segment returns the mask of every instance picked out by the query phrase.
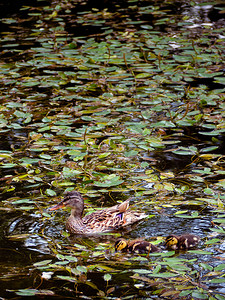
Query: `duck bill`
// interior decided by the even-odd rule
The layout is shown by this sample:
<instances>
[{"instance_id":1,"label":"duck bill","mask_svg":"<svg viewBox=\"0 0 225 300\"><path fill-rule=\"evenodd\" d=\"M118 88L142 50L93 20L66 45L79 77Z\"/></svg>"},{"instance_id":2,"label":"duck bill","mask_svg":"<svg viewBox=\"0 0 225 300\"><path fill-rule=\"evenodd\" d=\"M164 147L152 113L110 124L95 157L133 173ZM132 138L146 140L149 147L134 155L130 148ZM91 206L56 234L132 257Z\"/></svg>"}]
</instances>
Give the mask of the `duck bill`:
<instances>
[{"instance_id":1,"label":"duck bill","mask_svg":"<svg viewBox=\"0 0 225 300\"><path fill-rule=\"evenodd\" d=\"M61 202L54 206L49 209L51 211L57 210L64 207L65 206L62 200Z\"/></svg>"}]
</instances>

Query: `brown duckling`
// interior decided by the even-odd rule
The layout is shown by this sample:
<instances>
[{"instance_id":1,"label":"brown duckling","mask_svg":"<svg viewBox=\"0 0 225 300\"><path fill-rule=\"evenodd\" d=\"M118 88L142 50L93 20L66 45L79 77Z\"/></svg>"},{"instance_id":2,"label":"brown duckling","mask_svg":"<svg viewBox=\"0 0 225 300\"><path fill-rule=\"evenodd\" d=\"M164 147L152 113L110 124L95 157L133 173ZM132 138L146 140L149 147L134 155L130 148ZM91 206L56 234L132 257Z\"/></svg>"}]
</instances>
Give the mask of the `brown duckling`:
<instances>
[{"instance_id":1,"label":"brown duckling","mask_svg":"<svg viewBox=\"0 0 225 300\"><path fill-rule=\"evenodd\" d=\"M66 206L71 208L71 214L67 221L66 225L67 229L72 233L79 234L93 234L105 232L114 231L125 227L133 224L140 221L147 217L146 213L137 212L128 210L129 204L129 199L121 203L111 207L96 211L90 214L83 217L82 216L84 208L84 201L82 196L79 192L75 191L69 191L65 196L63 200L58 204L49 210L56 210Z\"/></svg>"},{"instance_id":2,"label":"brown duckling","mask_svg":"<svg viewBox=\"0 0 225 300\"><path fill-rule=\"evenodd\" d=\"M128 241L124 240L126 239L120 238L115 242L115 251L138 253L140 254L147 253L159 252L162 250L149 242L139 239Z\"/></svg>"},{"instance_id":3,"label":"brown duckling","mask_svg":"<svg viewBox=\"0 0 225 300\"><path fill-rule=\"evenodd\" d=\"M199 237L192 234L185 234L178 236L172 234L168 236L167 235L165 242L167 249L178 250L186 250L194 247L199 243L200 239Z\"/></svg>"}]
</instances>

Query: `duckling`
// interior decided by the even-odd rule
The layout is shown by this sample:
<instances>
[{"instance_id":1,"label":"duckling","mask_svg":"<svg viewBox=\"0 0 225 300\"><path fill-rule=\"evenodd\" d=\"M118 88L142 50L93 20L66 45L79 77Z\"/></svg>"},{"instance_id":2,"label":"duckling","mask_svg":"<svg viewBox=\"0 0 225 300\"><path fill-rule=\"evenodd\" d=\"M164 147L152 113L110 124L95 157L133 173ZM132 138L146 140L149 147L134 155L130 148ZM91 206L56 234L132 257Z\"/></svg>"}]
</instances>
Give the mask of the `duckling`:
<instances>
[{"instance_id":1,"label":"duckling","mask_svg":"<svg viewBox=\"0 0 225 300\"><path fill-rule=\"evenodd\" d=\"M185 234L178 236L172 234L168 236L167 235L165 242L166 246L168 249L177 250L186 250L194 247L199 243L200 239L199 237L192 234Z\"/></svg>"},{"instance_id":2,"label":"duckling","mask_svg":"<svg viewBox=\"0 0 225 300\"><path fill-rule=\"evenodd\" d=\"M71 208L71 214L67 221L66 226L67 230L75 234L92 234L101 233L118 230L131 225L144 219L148 216L145 213L128 210L129 204L129 199L121 203L111 207L96 211L90 214L83 217L82 216L84 208L84 201L82 196L79 192L75 191L69 191L65 196L63 200L55 206L49 209L52 211L66 206Z\"/></svg>"},{"instance_id":3,"label":"duckling","mask_svg":"<svg viewBox=\"0 0 225 300\"><path fill-rule=\"evenodd\" d=\"M115 251L138 253L140 254L147 253L159 252L162 250L149 242L139 239L128 241L124 240L126 239L120 238L115 242Z\"/></svg>"}]
</instances>

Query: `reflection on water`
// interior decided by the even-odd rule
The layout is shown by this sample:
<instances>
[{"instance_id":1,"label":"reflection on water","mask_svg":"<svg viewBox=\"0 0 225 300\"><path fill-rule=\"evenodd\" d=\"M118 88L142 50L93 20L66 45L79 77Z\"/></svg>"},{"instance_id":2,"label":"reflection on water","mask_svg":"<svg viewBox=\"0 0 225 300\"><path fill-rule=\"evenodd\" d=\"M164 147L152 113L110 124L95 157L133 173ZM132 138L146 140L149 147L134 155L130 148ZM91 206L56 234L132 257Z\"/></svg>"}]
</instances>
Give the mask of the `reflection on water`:
<instances>
[{"instance_id":1,"label":"reflection on water","mask_svg":"<svg viewBox=\"0 0 225 300\"><path fill-rule=\"evenodd\" d=\"M52 239L61 241L73 244L74 243L81 243L86 239L90 239L98 243L109 241L110 243L114 243L115 239L113 235L98 235L86 237L74 235L68 238L63 238L62 233L65 229L65 225L60 219L60 223L52 217L51 222L48 222L43 231L45 237L39 229L43 226L41 218L37 221L36 215L33 219L31 215L24 215L19 211L7 214L1 211L1 218L3 221L1 225L1 248L17 249L20 254L20 249L33 251L43 255L47 255L51 253L48 241ZM142 237L147 239L153 237L162 236L162 237L172 233L180 235L180 234L189 232L204 237L210 226L210 220L202 218L191 219L175 218L173 214L169 215L169 211L167 208L166 212L160 214L156 214L153 218L147 219L140 223L133 226L126 231L124 230L119 234L127 238L135 238ZM10 258L14 258L13 254Z\"/></svg>"},{"instance_id":2,"label":"reflection on water","mask_svg":"<svg viewBox=\"0 0 225 300\"><path fill-rule=\"evenodd\" d=\"M105 295L97 294L104 289L106 296L109 282L104 278L104 274L108 272L114 276L110 282L111 287L115 287L115 295L112 299L127 297L134 298L134 295L138 295L138 299L145 299L148 297L158 299L157 295L152 295L153 286L143 283L138 282L139 286L134 284L135 280L129 276L133 275L132 269L144 270L149 267L147 258L142 256L133 258L132 255L115 255L113 246L116 238L120 235L128 239L133 239L141 237L148 239L156 239L156 237L164 237L172 233L179 235L185 233L192 233L198 235L203 239L207 238L210 231L211 225L210 221L211 215L210 211L204 211L204 205L182 205L178 198L177 204L169 206L169 200L166 206L161 205L160 201L157 202L158 210L153 212L153 205L148 207L148 203L144 204L143 210L150 214L154 214L155 216L146 220L139 224L133 227L131 231L122 231L116 235L100 235L84 237L85 236L75 236L67 237L64 232L65 228L65 218L67 218L67 212L60 212L59 214L48 217L42 216L33 204L33 209L31 211L27 210L19 210L19 207L11 209L9 208L0 210L0 293L0 297L8 298L15 298L15 294L9 290L35 288L48 289L53 293L61 293L54 296L58 299L64 299L67 297L74 299L92 299L93 295L100 299L104 299ZM47 154L48 151L42 153L41 147L49 147L50 143L46 146L44 138L49 142L47 139L50 135L53 143L58 143L57 138L53 139L54 135L57 137L67 133L62 133L66 124L67 126L67 121L62 122L63 115L67 116L65 110L60 112L58 121L54 123L54 109L60 110L63 105L74 111L73 117L76 116L76 108L77 103L73 101L72 96L76 99L75 95L71 96L71 102L65 99L65 102L58 98L57 89L70 84L73 89L78 80L84 79L84 87L89 80L85 71L82 76L80 75L73 78L74 64L67 67L68 59L65 59L65 69L61 67L57 69L54 58L51 65L46 61L46 66L40 62L40 69L33 68L33 63L31 60L31 70L29 76L32 77L32 72L36 73L39 75L34 82L35 87L37 83L37 89L43 89L43 94L33 94L36 90L29 89L29 79L27 84L23 82L20 92L19 87L20 77L26 82L26 77L22 78L23 71L17 73L17 67L15 62L15 69L9 69L11 73L15 76L15 89L17 92L10 90L10 86L14 84L10 82L9 77L6 80L6 86L8 87L12 97L12 104L6 101L11 98L2 99L7 103L6 108L13 108L9 112L10 118L14 118L12 114L16 113L15 104L20 105L21 110L17 111L18 115L17 123L11 123L11 128L6 127L7 120L3 118L1 123L5 131L2 130L1 135L0 148L8 153L10 163L10 156L12 152L15 157L15 161L23 157L24 164L22 167L22 161L11 168L0 169L2 182L2 190L7 192L0 197L5 200L8 196L10 188L16 187L17 198L24 197L23 185L23 174L28 171L32 171L31 178L34 174L38 175L42 167L44 168L51 174L38 177L33 181L27 176L28 185L25 185L27 190L33 191L35 188L38 194L46 190L41 188L51 186L51 180L54 180L56 176L52 168L57 167L58 160L62 159L60 168L67 164L66 158L61 158L60 153L55 162L56 166L53 163L48 169L48 163L50 159ZM8 34L5 34L6 42L5 54L6 60L6 64L10 64L15 57L13 57L16 52L9 53L7 43L12 43L18 39L18 45L10 45L13 47L22 49L24 47L30 50L18 53L18 65L22 65L24 61L29 60L29 55L33 60L32 51L36 51L31 47L35 47L35 34L38 34L38 30L50 30L54 28L48 22L53 23L58 13L59 7L53 10L51 16L45 15L45 22L41 17L39 20L40 24L36 23L35 27L27 26L27 31L32 31L32 36L27 36L30 40L28 44L25 44L29 41L24 41L25 32L21 26L21 35L17 34L17 29ZM198 166L199 161L192 163L192 155L184 157L173 154L170 151L164 152L157 149L156 152L150 151L148 147L142 158L144 162L154 160L151 165L156 167L159 170L173 170L174 174L185 170L183 169L188 165L190 169ZM218 265L219 261L224 259L225 246L224 243L203 248L203 242L199 246L200 250L206 248L217 255L211 256L209 261L209 255L194 254L180 253L175 255L184 258L197 258L198 263L194 266L199 273L202 271L198 265L200 263L210 263L211 266ZM212 6L192 6L184 5L182 16L188 16L190 22L191 21L199 26L205 25L202 22L209 22L207 15ZM49 260L56 264L52 268L56 271L50 280L41 277L45 269L38 269L33 263ZM34 141L36 135L43 134L43 139L41 144L36 144L27 156L24 150L24 144L29 144L29 134L31 130L38 132L33 135ZM66 269L67 258L63 257L67 254L73 258L77 258L80 267L88 266L90 270L87 274L76 268L75 262L71 268ZM57 77L57 74L61 72L61 76L59 86L54 83L51 87L50 83L45 86L44 80L49 77L41 77L42 71L47 71L47 74L52 74L53 77ZM177 142L192 146L200 142L198 139L194 142L189 133L183 140L179 135L173 139ZM88 123L92 117L82 112L83 119L77 120L73 123L74 120L69 120L74 127L81 127L88 119ZM199 215L195 218L185 218L179 217L175 214L178 209L187 211L189 215L198 211ZM192 195L193 199L202 194L202 181L195 183ZM155 55L153 50L153 46L142 50L153 54L151 58L158 55L159 64L162 56L163 61L163 48ZM73 275L75 281L79 278L79 288L77 282L67 280L64 281L56 276L63 276L66 274ZM150 191L154 183L143 180L143 184L141 186ZM94 33L99 33L104 27L98 26L88 25L88 28L94 28ZM61 57L56 48L61 46L55 41L54 49L50 53ZM90 72L95 65L90 58L90 65L85 66L79 65L80 69L90 68ZM72 24L76 22L75 18L71 17L69 11L73 8L68 6L67 10L69 19ZM28 115L30 110L35 115L30 124L29 116L24 116L25 111ZM136 4L130 6L126 13L124 8L124 15L135 10ZM184 46L174 41L172 49L179 49ZM39 159L42 154L46 160L46 165L42 166ZM178 105L174 100L174 112L179 112L180 102ZM85 42L82 38L78 38L77 41L78 48ZM219 289L222 293L224 290L223 286L218 286L212 284L212 288ZM136 174L146 172L137 165ZM58 24L64 26L63 16L61 14ZM132 122L141 122L141 118L136 118L134 113ZM80 108L85 110L87 107L81 101ZM115 74L115 79L118 74L116 73L117 65L112 67ZM182 113L181 118L189 113L188 109ZM100 125L104 123L104 118L103 121L98 121L99 129L101 129ZM21 24L25 23L30 25L28 20L22 21L21 17ZM134 22L130 28L130 34L134 29ZM166 149L170 150L174 147L174 143ZM7 182L8 187L4 190L4 182ZM129 76L127 82L128 86L131 85ZM108 12L105 11L103 14L106 19ZM66 69L68 74L64 77L63 73ZM126 109L124 99L121 98L124 105L123 109ZM17 178L13 176L19 174L21 181ZM6 178L6 175L12 175L12 179ZM166 251L162 243L160 246L166 253ZM189 62L186 63L185 69L189 67ZM38 122L44 122L39 128ZM73 136L71 133L71 141L71 145L73 142ZM181 80L174 78L174 83ZM63 151L63 147L59 142L60 149ZM41 297L49 299L50 295ZM81 27L76 24L76 30ZM96 109L95 113L102 115ZM134 2L136 1L126 1L123 3ZM146 94L152 101L150 94ZM49 94L52 101L53 102L49 102ZM77 132L75 136L81 138ZM34 168L29 169L31 163ZM105 38L98 36L99 40ZM125 67L127 67L124 54ZM126 37L121 34L121 39ZM153 90L153 85L148 88ZM134 105L132 100L129 105ZM114 118L112 113L109 118ZM19 129L21 125L24 126L21 130ZM71 1L65 1L68 5ZM170 28L172 36L173 28ZM219 67L218 61L215 67ZM17 98L14 100L14 92ZM191 126L187 126L191 132ZM35 162L30 160L37 158ZM140 286L146 290L143 292ZM70 81L66 82L67 76ZM176 195L170 196L175 199ZM30 10L30 17L32 14L32 10ZM62 55L63 63L65 57ZM185 174L183 178L188 179ZM139 18L143 17L138 13ZM7 26L6 29L13 29ZM90 88L89 93L93 94ZM114 26L119 25L114 22ZM156 26L156 31L160 28ZM43 44L48 44L46 40ZM210 57L206 57L207 62ZM69 88L66 93L70 93ZM91 112L87 109L87 114ZM161 40L161 36L160 37L157 43ZM54 102L51 98L55 97ZM30 161L26 160L29 156ZM24 68L28 66L25 63ZM197 115L196 121L200 115ZM95 145L99 145L103 142L98 142L100 143ZM12 187L10 179L13 182ZM162 28L168 27L163 25ZM105 3L110 1L102 1ZM37 55L41 54L37 51ZM159 73L163 72L163 68ZM106 87L110 89L110 85ZM94 105L98 105L93 101ZM17 85L17 78L18 80L18 88ZM83 101L86 101L85 96ZM51 109L48 108L51 104ZM200 114L200 111L195 113ZM199 58L201 56L199 51ZM24 89L24 93L21 91Z\"/></svg>"},{"instance_id":3,"label":"reflection on water","mask_svg":"<svg viewBox=\"0 0 225 300\"><path fill-rule=\"evenodd\" d=\"M93 259L92 254L93 250L103 243L107 246L108 250L102 250L101 262L108 266L114 268L114 263L118 258L115 257L114 249L115 235L100 235L85 237L76 235L65 238L62 234L65 228L64 221L67 216L68 212L62 212L64 220L60 219L55 215L44 223L41 217L34 214L24 214L19 211L9 212L1 211L1 218L3 221L1 224L1 244L0 253L1 261L0 274L1 286L4 291L3 296L8 298L12 297L12 293L6 291L30 287L37 287L40 283L41 272L35 270L33 263L49 259L55 260L52 251L55 247L72 252L75 257L81 260L81 254L85 250L89 265ZM174 218L174 210L167 208L161 213L156 212L154 217L146 220L136 226L129 232L122 231L120 234L127 239L133 239L141 237L148 239L159 237L164 237L172 233L180 235L180 234L190 232L204 238L209 230L210 224L210 220L203 217L192 219ZM96 272L92 272L87 276L90 280L99 286L104 286L105 282L102 278L101 273ZM125 275L117 275L115 285L119 291L122 287L118 285L118 278L124 282L130 280L127 272ZM208 256L195 255L199 262L207 263ZM48 281L44 279L43 287L54 285L52 279ZM86 295L93 293L92 289L84 285ZM133 268L140 268L140 262L133 262ZM160 247L165 251L164 245L161 244ZM217 262L210 261L212 265ZM186 255L181 253L180 257ZM223 244L220 249L223 250ZM200 242L200 248L202 247ZM207 249L214 251L213 249ZM129 263L128 267L131 267Z\"/></svg>"}]
</instances>

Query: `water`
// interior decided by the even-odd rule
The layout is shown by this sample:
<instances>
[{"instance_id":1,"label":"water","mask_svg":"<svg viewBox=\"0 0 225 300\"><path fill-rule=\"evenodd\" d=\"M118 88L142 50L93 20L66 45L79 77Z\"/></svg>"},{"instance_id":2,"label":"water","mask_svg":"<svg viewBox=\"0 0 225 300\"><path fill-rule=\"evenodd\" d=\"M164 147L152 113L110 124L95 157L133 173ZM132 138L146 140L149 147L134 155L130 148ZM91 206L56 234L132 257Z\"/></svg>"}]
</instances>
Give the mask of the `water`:
<instances>
[{"instance_id":1,"label":"water","mask_svg":"<svg viewBox=\"0 0 225 300\"><path fill-rule=\"evenodd\" d=\"M197 297L191 291L223 296L224 282L211 282L211 279L223 279L223 271L216 269L224 260L223 223L213 223L217 217L223 219L224 202L223 187L223 130L211 136L208 131L223 129L223 90L224 84L220 79L217 83L211 75L214 69L217 77L224 77L221 72L222 42L217 40L221 21L220 17L212 23L210 13L217 5L203 6L181 3L156 3L99 2L99 8L83 2L50 3L41 1L33 4L37 7L28 8L29 3L23 2L24 8L18 12L18 3L4 3L1 13L3 18L1 63L2 67L1 75L0 136L1 162L0 249L0 296L4 299L42 298L47 299L154 299L171 297L161 294L172 290L177 297L182 290L186 290L185 282L188 277L191 293L185 297ZM66 188L71 187L87 194L86 210L113 205L132 196L131 204L138 210L153 216L128 231L98 236L69 236L65 231L65 221L69 212L64 210L51 215L48 208L57 202ZM120 236L129 239L143 238L152 241L158 240L163 252L155 256L114 253L114 241ZM180 252L172 255L165 248L163 238L172 233L179 235L189 232L201 236L198 252ZM107 185L110 174L116 174L124 182L119 185ZM185 147L186 155L179 155L172 152L180 146ZM174 272L181 280L171 277L159 277L166 272ZM209 33L207 27L212 28L212 24L218 29ZM193 42L185 37L190 30ZM209 244L205 243L215 238L219 239ZM103 10L104 5L109 5L108 9ZM202 74L210 75L206 80ZM221 229L218 233L210 229ZM181 267L175 259L180 259ZM205 284L202 290L201 281Z\"/></svg>"},{"instance_id":2,"label":"water","mask_svg":"<svg viewBox=\"0 0 225 300\"><path fill-rule=\"evenodd\" d=\"M1 226L2 230L1 239L1 295L7 299L15 297L10 291L29 287L39 286L41 273L36 270L33 266L34 263L49 259L55 261L52 249L59 247L57 251L69 249L70 253L78 258L83 256L83 250L89 256L85 258L86 264L96 264L96 259L91 256L95 253L97 245L106 245L105 248L101 249L100 260L97 260L100 270L102 265L106 268L118 269L120 263L114 253L113 247L115 240L114 236L77 237L65 238L60 234L64 229L64 225L59 223L57 218L50 220L50 223L43 226L41 218L38 219L34 216L25 215L18 212L10 212L1 211L1 218L3 221ZM156 213L156 216L145 221L138 225L130 232L121 233L124 238L133 239L142 237L148 240L154 240L159 237L168 235L168 228L172 229L172 233L179 234L190 232L199 236L204 239L210 226L210 222L208 218L204 218L187 220L180 218L175 218L172 212L167 209L163 209L160 213ZM132 284L129 278L129 274L123 268L124 275L116 273L115 279L111 285L116 287L115 297L126 291L129 285L129 294L136 293L131 286ZM87 276L88 280L100 287L105 285L101 272L94 271ZM52 280L42 282L41 289L58 290L58 281ZM79 284L78 290L91 298L95 293L92 288L85 285ZM57 297L61 298L71 294L72 285L68 283L66 288L61 289L60 293ZM140 262L133 262L133 268L140 268ZM126 263L128 263L127 269L130 270L129 255L128 258L124 258ZM78 291L78 298L83 297ZM72 245L80 245L79 249ZM55 273L64 274L65 271ZM117 284L122 281L124 285ZM165 249L162 243L161 248Z\"/></svg>"}]
</instances>

